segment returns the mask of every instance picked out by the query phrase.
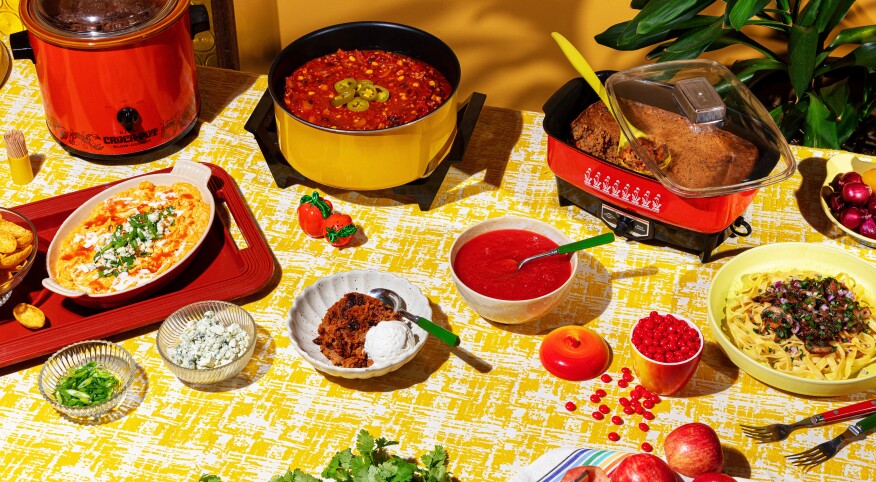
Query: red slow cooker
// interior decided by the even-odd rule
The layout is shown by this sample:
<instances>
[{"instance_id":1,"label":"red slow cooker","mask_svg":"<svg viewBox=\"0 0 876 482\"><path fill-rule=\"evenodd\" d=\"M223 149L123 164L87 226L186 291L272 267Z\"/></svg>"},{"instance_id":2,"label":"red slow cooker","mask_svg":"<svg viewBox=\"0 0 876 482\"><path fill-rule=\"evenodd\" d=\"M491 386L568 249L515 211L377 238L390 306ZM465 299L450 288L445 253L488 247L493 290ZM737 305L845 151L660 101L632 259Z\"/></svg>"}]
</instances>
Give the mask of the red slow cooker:
<instances>
[{"instance_id":1,"label":"red slow cooker","mask_svg":"<svg viewBox=\"0 0 876 482\"><path fill-rule=\"evenodd\" d=\"M210 29L205 6L190 6L188 0L117 0L107 1L21 0L20 16L27 30L13 34L10 41L14 59L29 59L35 64L50 133L68 152L85 157L106 160L141 154L160 148L181 139L194 127L199 110L193 45L191 39L195 33Z\"/></svg>"}]
</instances>

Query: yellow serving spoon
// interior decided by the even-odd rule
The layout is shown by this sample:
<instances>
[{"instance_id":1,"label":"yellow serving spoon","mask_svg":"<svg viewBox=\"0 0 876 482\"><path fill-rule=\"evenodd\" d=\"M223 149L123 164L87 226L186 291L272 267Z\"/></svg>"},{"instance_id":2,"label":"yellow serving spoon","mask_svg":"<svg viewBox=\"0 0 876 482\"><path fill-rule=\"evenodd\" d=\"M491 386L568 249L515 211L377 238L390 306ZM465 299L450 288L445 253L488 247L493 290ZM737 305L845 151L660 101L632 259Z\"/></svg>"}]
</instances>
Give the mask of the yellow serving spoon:
<instances>
[{"instance_id":1,"label":"yellow serving spoon","mask_svg":"<svg viewBox=\"0 0 876 482\"><path fill-rule=\"evenodd\" d=\"M557 32L553 32L551 36L557 43L574 68L578 71L602 101L611 114L616 118L613 111L605 88L593 69L578 50L563 36ZM638 139L646 139L647 135L631 124L628 124L633 136ZM618 154L627 146L629 142L626 136L622 132L619 138L618 149ZM671 160L671 156L667 148L666 153L666 157L660 167L665 168Z\"/></svg>"}]
</instances>

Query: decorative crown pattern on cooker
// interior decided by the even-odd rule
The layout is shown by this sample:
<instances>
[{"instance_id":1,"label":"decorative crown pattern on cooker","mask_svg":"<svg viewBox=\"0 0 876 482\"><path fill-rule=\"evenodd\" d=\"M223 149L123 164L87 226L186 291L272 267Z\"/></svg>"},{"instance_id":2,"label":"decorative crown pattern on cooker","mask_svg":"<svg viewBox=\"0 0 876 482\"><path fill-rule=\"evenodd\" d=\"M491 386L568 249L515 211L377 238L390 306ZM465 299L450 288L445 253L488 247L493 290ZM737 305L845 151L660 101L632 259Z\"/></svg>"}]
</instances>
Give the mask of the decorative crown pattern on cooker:
<instances>
[{"instance_id":1,"label":"decorative crown pattern on cooker","mask_svg":"<svg viewBox=\"0 0 876 482\"><path fill-rule=\"evenodd\" d=\"M634 205L653 212L659 213L664 205L660 202L661 194L657 194L651 199L651 191L646 188L643 194L641 187L631 185L630 183L625 183L621 189L621 180L615 180L612 184L610 174L603 177L601 172L597 170L594 176L592 167L588 167L584 175L584 180L585 184L611 197ZM629 189L633 189L631 193Z\"/></svg>"}]
</instances>

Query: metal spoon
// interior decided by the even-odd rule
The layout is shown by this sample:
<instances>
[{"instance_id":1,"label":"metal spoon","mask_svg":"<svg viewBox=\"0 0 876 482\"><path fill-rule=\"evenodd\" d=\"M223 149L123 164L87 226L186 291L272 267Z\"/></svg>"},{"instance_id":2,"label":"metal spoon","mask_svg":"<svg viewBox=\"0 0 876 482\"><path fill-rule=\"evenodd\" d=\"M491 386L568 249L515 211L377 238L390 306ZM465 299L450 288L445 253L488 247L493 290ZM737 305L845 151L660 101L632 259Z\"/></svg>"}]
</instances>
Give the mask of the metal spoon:
<instances>
[{"instance_id":1,"label":"metal spoon","mask_svg":"<svg viewBox=\"0 0 876 482\"><path fill-rule=\"evenodd\" d=\"M605 87L597 76L595 72L583 56L566 38L557 32L553 32L551 36L557 43L571 64L582 76L602 101L611 114L614 115ZM631 124L627 123L634 137L638 139L647 138L646 134ZM618 154L626 147L629 141L623 133L619 136ZM666 153L666 157L663 161L661 167L665 167L671 162L671 156L667 148Z\"/></svg>"},{"instance_id":2,"label":"metal spoon","mask_svg":"<svg viewBox=\"0 0 876 482\"><path fill-rule=\"evenodd\" d=\"M566 254L585 249L609 243L615 241L615 234L608 232L594 237L579 241L559 246L555 249L528 257L520 261L516 266L516 270L520 270L526 263L539 258L561 254Z\"/></svg>"},{"instance_id":3,"label":"metal spoon","mask_svg":"<svg viewBox=\"0 0 876 482\"><path fill-rule=\"evenodd\" d=\"M461 343L459 337L453 333L425 318L416 316L405 310L406 305L404 300L396 293L390 289L382 288L373 288L368 294L389 306L406 319L416 324L428 333L434 336L444 343L450 346L457 346Z\"/></svg>"}]
</instances>

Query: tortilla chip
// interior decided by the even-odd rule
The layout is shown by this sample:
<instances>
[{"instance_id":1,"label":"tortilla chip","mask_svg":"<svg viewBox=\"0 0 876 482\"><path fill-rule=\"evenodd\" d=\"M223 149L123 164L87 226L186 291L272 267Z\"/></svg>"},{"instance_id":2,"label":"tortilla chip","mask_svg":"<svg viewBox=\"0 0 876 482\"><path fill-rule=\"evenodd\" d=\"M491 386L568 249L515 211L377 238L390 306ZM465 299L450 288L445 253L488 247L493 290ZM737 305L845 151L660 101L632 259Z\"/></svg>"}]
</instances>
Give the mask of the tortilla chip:
<instances>
[{"instance_id":1,"label":"tortilla chip","mask_svg":"<svg viewBox=\"0 0 876 482\"><path fill-rule=\"evenodd\" d=\"M0 232L0 254L9 254L14 252L18 248L18 244L16 239L11 233L5 232Z\"/></svg>"},{"instance_id":2,"label":"tortilla chip","mask_svg":"<svg viewBox=\"0 0 876 482\"><path fill-rule=\"evenodd\" d=\"M27 246L22 250L14 252L13 253L0 256L0 269L11 269L23 263L28 257L32 250L32 246Z\"/></svg>"},{"instance_id":3,"label":"tortilla chip","mask_svg":"<svg viewBox=\"0 0 876 482\"><path fill-rule=\"evenodd\" d=\"M13 315L17 321L27 328L32 329L37 329L42 328L45 324L45 315L40 309L32 305L24 303L20 303L13 308Z\"/></svg>"}]
</instances>

